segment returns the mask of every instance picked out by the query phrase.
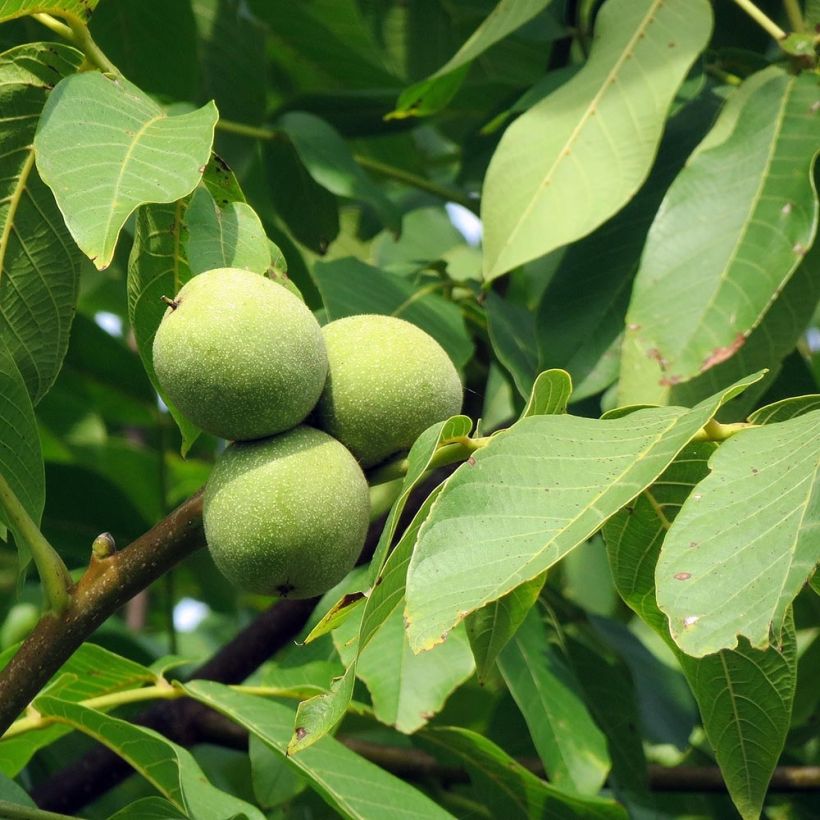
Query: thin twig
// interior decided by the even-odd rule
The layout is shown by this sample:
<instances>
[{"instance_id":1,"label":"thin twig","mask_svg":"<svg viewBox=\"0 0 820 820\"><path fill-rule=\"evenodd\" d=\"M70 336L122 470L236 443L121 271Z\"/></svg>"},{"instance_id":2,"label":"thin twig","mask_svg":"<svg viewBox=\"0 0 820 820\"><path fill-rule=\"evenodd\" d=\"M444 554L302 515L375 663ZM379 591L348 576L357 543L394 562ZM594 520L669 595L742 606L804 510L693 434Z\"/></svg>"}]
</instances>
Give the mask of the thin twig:
<instances>
[{"instance_id":1,"label":"thin twig","mask_svg":"<svg viewBox=\"0 0 820 820\"><path fill-rule=\"evenodd\" d=\"M779 42L787 36L786 32L782 29L770 18L751 0L734 0L734 2L768 33Z\"/></svg>"}]
</instances>

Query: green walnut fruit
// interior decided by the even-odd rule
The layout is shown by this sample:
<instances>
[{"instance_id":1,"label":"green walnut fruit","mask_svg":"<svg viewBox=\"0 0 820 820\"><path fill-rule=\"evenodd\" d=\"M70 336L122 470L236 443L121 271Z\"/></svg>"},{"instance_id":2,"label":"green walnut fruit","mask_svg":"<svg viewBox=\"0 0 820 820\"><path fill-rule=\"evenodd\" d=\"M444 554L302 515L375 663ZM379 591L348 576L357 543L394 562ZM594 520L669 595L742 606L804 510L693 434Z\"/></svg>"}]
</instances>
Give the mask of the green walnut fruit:
<instances>
[{"instance_id":1,"label":"green walnut fruit","mask_svg":"<svg viewBox=\"0 0 820 820\"><path fill-rule=\"evenodd\" d=\"M153 344L153 361L159 383L170 401L187 417L205 431L231 440L250 440L269 436L298 425L314 407L326 380L327 360L320 327L309 309L292 293L265 277L240 269L220 268L196 276L183 286L161 321Z\"/></svg>"},{"instance_id":2,"label":"green walnut fruit","mask_svg":"<svg viewBox=\"0 0 820 820\"><path fill-rule=\"evenodd\" d=\"M413 324L393 317L377 315L357 315L330 322L323 329L329 364L328 378L316 410L318 425L342 442L365 466L372 466L394 453L408 449L427 427L460 412L462 401L462 386L457 372L448 355L432 337Z\"/></svg>"},{"instance_id":3,"label":"green walnut fruit","mask_svg":"<svg viewBox=\"0 0 820 820\"><path fill-rule=\"evenodd\" d=\"M255 593L301 598L322 594L344 578L353 566L363 546L369 522L369 489L358 463L343 445L320 430L302 426L266 440L233 443L220 455L207 484L204 499L203 519L207 546L218 568L236 586Z\"/></svg>"}]
</instances>

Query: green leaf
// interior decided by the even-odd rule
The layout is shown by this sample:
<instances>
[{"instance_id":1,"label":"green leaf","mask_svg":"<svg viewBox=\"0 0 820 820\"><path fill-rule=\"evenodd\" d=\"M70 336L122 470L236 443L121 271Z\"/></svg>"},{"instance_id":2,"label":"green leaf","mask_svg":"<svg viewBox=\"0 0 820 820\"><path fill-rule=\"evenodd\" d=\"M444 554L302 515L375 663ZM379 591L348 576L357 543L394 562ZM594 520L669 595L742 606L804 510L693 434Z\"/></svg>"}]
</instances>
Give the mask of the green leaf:
<instances>
[{"instance_id":1,"label":"green leaf","mask_svg":"<svg viewBox=\"0 0 820 820\"><path fill-rule=\"evenodd\" d=\"M539 367L564 367L571 375L575 386L573 402L602 391L617 379L620 362L620 350L632 282L637 271L646 236L666 191L701 137L713 123L718 103L717 95L709 94L686 106L667 123L656 160L645 183L625 207L590 234L567 248L542 296L535 318ZM756 369L751 367L738 376Z\"/></svg>"},{"instance_id":2,"label":"green leaf","mask_svg":"<svg viewBox=\"0 0 820 820\"><path fill-rule=\"evenodd\" d=\"M419 738L425 744L454 756L467 768L474 788L493 816L522 820L537 818L544 820L595 820L607 818L625 818L626 814L622 808L612 801L593 798L584 798L568 794L538 778L486 737L464 728L447 726L425 730Z\"/></svg>"},{"instance_id":3,"label":"green leaf","mask_svg":"<svg viewBox=\"0 0 820 820\"><path fill-rule=\"evenodd\" d=\"M195 19L189 2L168 3L164 0L118 0L114 2L105 2L94 12L89 25L93 38L107 56L129 80L147 93L172 100L188 100L197 97L199 74Z\"/></svg>"},{"instance_id":4,"label":"green leaf","mask_svg":"<svg viewBox=\"0 0 820 820\"><path fill-rule=\"evenodd\" d=\"M735 400L731 407L732 419L743 419L764 392L780 368L782 361L794 348L810 321L820 296L820 277L816 273L820 258L820 242L815 242L808 254L743 346L728 359L688 382L666 388L662 400L677 404L691 404L729 384L744 374L764 368L771 368L769 375L745 395Z\"/></svg>"},{"instance_id":5,"label":"green leaf","mask_svg":"<svg viewBox=\"0 0 820 820\"><path fill-rule=\"evenodd\" d=\"M38 432L34 411L26 386L14 360L0 338L0 473L7 482L30 517L39 525L43 511L45 496L45 479ZM20 539L16 539L18 551L18 572L21 581L30 559L29 547ZM9 525L0 509L0 536L4 536L4 528Z\"/></svg>"},{"instance_id":6,"label":"green leaf","mask_svg":"<svg viewBox=\"0 0 820 820\"><path fill-rule=\"evenodd\" d=\"M287 113L277 123L291 140L304 166L317 183L338 196L359 200L373 207L383 224L398 233L401 227L401 218L398 210L377 184L373 182L356 162L349 146L337 131L324 120L311 114L299 111Z\"/></svg>"},{"instance_id":7,"label":"green leaf","mask_svg":"<svg viewBox=\"0 0 820 820\"><path fill-rule=\"evenodd\" d=\"M76 704L47 695L42 695L35 700L35 706L41 714L49 716L69 725L100 742L126 761L180 811L189 816L208 818L226 818L244 817L248 820L264 820L264 815L252 805L214 787L206 778L190 752L154 731Z\"/></svg>"},{"instance_id":8,"label":"green leaf","mask_svg":"<svg viewBox=\"0 0 820 820\"><path fill-rule=\"evenodd\" d=\"M595 42L588 62L578 74L508 127L489 165L482 197L482 217L485 228L484 278L491 279L589 233L629 201L648 174L674 94L711 33L711 9L706 0L607 0L597 17Z\"/></svg>"},{"instance_id":9,"label":"green leaf","mask_svg":"<svg viewBox=\"0 0 820 820\"><path fill-rule=\"evenodd\" d=\"M174 820L179 817L185 820L188 816L180 811L174 804L167 800L156 796L142 798L126 806L110 816L107 820Z\"/></svg>"},{"instance_id":10,"label":"green leaf","mask_svg":"<svg viewBox=\"0 0 820 820\"><path fill-rule=\"evenodd\" d=\"M171 203L190 193L199 181L209 158L217 112L212 103L190 113L170 116L154 101L125 79L113 80L98 72L88 72L65 78L50 93L37 129L34 144L38 171L52 190L74 241L100 270L109 266L122 225L137 207L147 203ZM98 113L89 120L89 109Z\"/></svg>"},{"instance_id":11,"label":"green leaf","mask_svg":"<svg viewBox=\"0 0 820 820\"><path fill-rule=\"evenodd\" d=\"M451 816L419 791L359 756L331 737L324 737L312 747L294 756L288 756L288 741L293 723L293 710L284 704L233 691L226 686L208 681L195 681L185 686L185 690L193 697L243 726L284 758L290 766L307 777L311 785L326 802L344 817L380 820L385 817L432 818L446 818Z\"/></svg>"},{"instance_id":12,"label":"green leaf","mask_svg":"<svg viewBox=\"0 0 820 820\"><path fill-rule=\"evenodd\" d=\"M163 295L173 297L192 276L186 253L189 237L186 212L191 198L186 198L170 204L146 205L138 209L135 224L135 236L128 263L128 309L129 321L134 333L139 354L151 383L164 400L181 431L183 440L183 454L187 452L200 433L199 429L184 417L164 396L155 374L152 355L154 337L167 307L161 299ZM218 156L213 155L202 177L202 182L216 202L223 207L233 202L244 202L243 194L230 168Z\"/></svg>"},{"instance_id":13,"label":"green leaf","mask_svg":"<svg viewBox=\"0 0 820 820\"><path fill-rule=\"evenodd\" d=\"M476 670L479 681L483 682L487 680L500 653L516 633L527 615L537 601L546 579L544 574L520 585L497 601L493 602L470 614L465 621L471 648L476 662Z\"/></svg>"},{"instance_id":14,"label":"green leaf","mask_svg":"<svg viewBox=\"0 0 820 820\"><path fill-rule=\"evenodd\" d=\"M315 181L302 162L296 148L290 139L278 138L267 142L263 149L270 194L278 214L296 240L320 255L324 254L339 232L339 221L338 206L335 196Z\"/></svg>"},{"instance_id":15,"label":"green leaf","mask_svg":"<svg viewBox=\"0 0 820 820\"><path fill-rule=\"evenodd\" d=\"M559 651L547 640L547 632L537 609L531 609L524 621L498 658L499 669L530 730L530 734L551 782L564 791L593 795L601 789L611 765L605 737L593 720L579 692L580 686Z\"/></svg>"},{"instance_id":16,"label":"green leaf","mask_svg":"<svg viewBox=\"0 0 820 820\"><path fill-rule=\"evenodd\" d=\"M510 374L520 394L525 397L531 393L535 377L539 370L538 353L536 343L536 327L535 318L531 311L500 296L492 291L488 291L485 303L489 335L492 346L498 360Z\"/></svg>"},{"instance_id":17,"label":"green leaf","mask_svg":"<svg viewBox=\"0 0 820 820\"><path fill-rule=\"evenodd\" d=\"M127 284L129 320L135 336L137 348L146 372L155 390L162 396L182 435L182 452L187 452L199 436L200 430L191 422L163 395L153 365L153 340L167 307L161 299L163 295L173 297L190 277L191 273L184 251L187 244L187 229L184 218L187 201L181 200L172 204L143 206L137 211L134 240L129 259Z\"/></svg>"},{"instance_id":18,"label":"green leaf","mask_svg":"<svg viewBox=\"0 0 820 820\"><path fill-rule=\"evenodd\" d=\"M452 358L457 367L461 367L472 357L473 347L460 310L456 305L441 296L437 285L418 288L410 279L387 273L351 257L342 259L316 263L314 275L330 320L363 313L373 313L395 316L416 324L436 339Z\"/></svg>"},{"instance_id":19,"label":"green leaf","mask_svg":"<svg viewBox=\"0 0 820 820\"><path fill-rule=\"evenodd\" d=\"M31 14L46 13L68 18L74 18L80 21L84 21L88 19L100 0L0 0L0 22Z\"/></svg>"},{"instance_id":20,"label":"green leaf","mask_svg":"<svg viewBox=\"0 0 820 820\"><path fill-rule=\"evenodd\" d=\"M758 818L772 773L782 752L789 725L795 686L796 669L794 631L790 628L785 631L783 649L753 650L744 640L735 651L725 650L703 658L692 658L684 654L671 639L666 618L656 605L654 581L656 564L663 539L673 519L691 491L708 472L707 462L717 445L710 443L689 444L658 480L629 506L610 519L603 529L616 587L626 603L658 634L675 653L698 704L707 738L711 744L733 800L744 818Z\"/></svg>"},{"instance_id":21,"label":"green leaf","mask_svg":"<svg viewBox=\"0 0 820 820\"><path fill-rule=\"evenodd\" d=\"M0 774L0 801L6 801L17 806L24 806L36 809L36 805L25 790L12 780ZM0 811L4 810L2 804L0 804Z\"/></svg>"},{"instance_id":22,"label":"green leaf","mask_svg":"<svg viewBox=\"0 0 820 820\"><path fill-rule=\"evenodd\" d=\"M412 85L403 91L396 105L396 109L388 118L429 115L443 109L457 91L466 75L466 67L489 48L532 19L550 4L553 0L500 0L496 6L449 61L428 78Z\"/></svg>"},{"instance_id":23,"label":"green leaf","mask_svg":"<svg viewBox=\"0 0 820 820\"><path fill-rule=\"evenodd\" d=\"M685 653L698 657L737 646L738 635L746 636L754 648L767 648L771 639L778 644L792 601L820 562L820 489L816 480L820 462L820 410L793 419L737 433L719 447L709 461L710 474L698 484L683 505L665 539L656 568L657 604L668 617L673 639Z\"/></svg>"},{"instance_id":24,"label":"green leaf","mask_svg":"<svg viewBox=\"0 0 820 820\"><path fill-rule=\"evenodd\" d=\"M328 692L300 703L297 711L294 735L288 746L289 754L298 753L326 735L343 717L353 696L358 656L394 610L399 607L404 598L406 571L420 525L427 515L439 490L437 487L426 499L393 551L387 559L366 600L359 627L357 644L352 659L343 675L333 681ZM408 494L404 494L404 501L400 495L389 517L379 545L389 544ZM373 566L379 566L379 559L374 557Z\"/></svg>"},{"instance_id":25,"label":"green leaf","mask_svg":"<svg viewBox=\"0 0 820 820\"><path fill-rule=\"evenodd\" d=\"M414 733L440 711L449 695L474 673L475 666L466 637L462 632L455 632L452 639L431 652L418 655L413 654L407 641L400 607L396 607L360 654L356 674L366 684L371 696L376 718L406 734Z\"/></svg>"},{"instance_id":26,"label":"green leaf","mask_svg":"<svg viewBox=\"0 0 820 820\"><path fill-rule=\"evenodd\" d=\"M552 369L540 373L534 382L530 396L520 418L539 415L556 415L565 413L573 389L571 378L567 372L559 369Z\"/></svg>"},{"instance_id":27,"label":"green leaf","mask_svg":"<svg viewBox=\"0 0 820 820\"><path fill-rule=\"evenodd\" d=\"M241 268L264 275L271 264L271 252L265 232L260 220L253 208L243 202L232 201L220 208L206 186L199 186L192 195L185 214L188 235L186 247L188 264L192 275L223 267Z\"/></svg>"},{"instance_id":28,"label":"green leaf","mask_svg":"<svg viewBox=\"0 0 820 820\"><path fill-rule=\"evenodd\" d=\"M816 81L809 74L795 76L773 67L747 81L755 85L740 107L727 108L725 116L734 121L731 132L718 121L719 137L707 138L709 147L697 151L670 188L649 233L632 294L623 355L621 401L658 401L660 388L684 382L730 358L745 342L799 265L813 241L817 226L818 210L812 175L813 160L818 150L813 128Z\"/></svg>"},{"instance_id":29,"label":"green leaf","mask_svg":"<svg viewBox=\"0 0 820 820\"><path fill-rule=\"evenodd\" d=\"M447 480L443 491L422 528L408 575L405 619L413 651L423 651L444 640L449 629L472 612L544 572L577 545L587 540L605 521L657 477L722 404L760 378L759 373L696 406L693 410L662 408L640 410L622 419L594 420L561 415L526 417L492 440Z\"/></svg>"},{"instance_id":30,"label":"green leaf","mask_svg":"<svg viewBox=\"0 0 820 820\"><path fill-rule=\"evenodd\" d=\"M76 702L106 694L137 688L147 683L155 682L156 677L148 668L113 653L94 644L84 643L53 676L42 692L65 701ZM21 771L38 750L47 746L71 731L70 727L59 723L11 737L0 739L0 772L12 777Z\"/></svg>"},{"instance_id":31,"label":"green leaf","mask_svg":"<svg viewBox=\"0 0 820 820\"><path fill-rule=\"evenodd\" d=\"M756 410L749 416L748 421L754 424L763 425L786 421L816 410L820 410L820 393L789 398L767 405Z\"/></svg>"},{"instance_id":32,"label":"green leaf","mask_svg":"<svg viewBox=\"0 0 820 820\"><path fill-rule=\"evenodd\" d=\"M38 43L21 46L0 55L0 141L4 145L0 163L0 334L19 368L34 403L38 402L52 385L59 371L67 346L76 304L79 275L82 256L72 242L52 195L40 179L35 168L32 142L39 117L55 79L75 72L83 57L77 50L62 45Z\"/></svg>"}]
</instances>

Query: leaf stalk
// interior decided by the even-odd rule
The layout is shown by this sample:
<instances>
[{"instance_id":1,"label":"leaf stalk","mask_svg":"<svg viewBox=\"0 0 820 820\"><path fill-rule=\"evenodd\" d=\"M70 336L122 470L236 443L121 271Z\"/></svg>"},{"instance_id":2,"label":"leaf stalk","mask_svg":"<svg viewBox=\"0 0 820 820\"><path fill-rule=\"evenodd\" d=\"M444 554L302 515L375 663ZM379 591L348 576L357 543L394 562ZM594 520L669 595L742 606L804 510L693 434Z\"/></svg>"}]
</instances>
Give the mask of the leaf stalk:
<instances>
[{"instance_id":1,"label":"leaf stalk","mask_svg":"<svg viewBox=\"0 0 820 820\"><path fill-rule=\"evenodd\" d=\"M71 601L71 592L73 585L70 575L63 561L31 518L5 478L0 474L0 504L7 521L15 536L29 548L41 579L47 608L57 615L67 609Z\"/></svg>"},{"instance_id":2,"label":"leaf stalk","mask_svg":"<svg viewBox=\"0 0 820 820\"><path fill-rule=\"evenodd\" d=\"M776 40L779 42L786 38L787 33L782 29L770 18L751 0L734 0L735 4L745 12L759 25Z\"/></svg>"}]
</instances>

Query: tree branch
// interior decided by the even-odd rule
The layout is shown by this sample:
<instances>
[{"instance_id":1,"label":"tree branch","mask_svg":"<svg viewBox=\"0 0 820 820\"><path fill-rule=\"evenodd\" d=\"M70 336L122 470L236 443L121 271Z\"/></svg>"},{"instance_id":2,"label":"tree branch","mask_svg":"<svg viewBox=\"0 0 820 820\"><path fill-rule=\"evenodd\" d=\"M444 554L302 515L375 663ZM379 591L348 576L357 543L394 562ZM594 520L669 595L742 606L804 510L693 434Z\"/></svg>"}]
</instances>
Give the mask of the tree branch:
<instances>
[{"instance_id":1,"label":"tree branch","mask_svg":"<svg viewBox=\"0 0 820 820\"><path fill-rule=\"evenodd\" d=\"M201 492L185 502L162 521L123 550L106 557L92 556L89 567L74 589L68 607L58 615L45 614L0 675L0 736L5 731L59 668L95 629L131 598L192 552L205 545L201 521L202 497Z\"/></svg>"}]
</instances>

